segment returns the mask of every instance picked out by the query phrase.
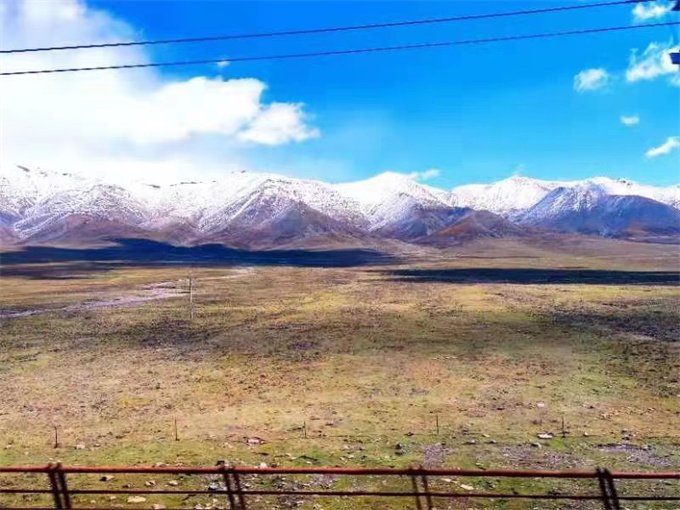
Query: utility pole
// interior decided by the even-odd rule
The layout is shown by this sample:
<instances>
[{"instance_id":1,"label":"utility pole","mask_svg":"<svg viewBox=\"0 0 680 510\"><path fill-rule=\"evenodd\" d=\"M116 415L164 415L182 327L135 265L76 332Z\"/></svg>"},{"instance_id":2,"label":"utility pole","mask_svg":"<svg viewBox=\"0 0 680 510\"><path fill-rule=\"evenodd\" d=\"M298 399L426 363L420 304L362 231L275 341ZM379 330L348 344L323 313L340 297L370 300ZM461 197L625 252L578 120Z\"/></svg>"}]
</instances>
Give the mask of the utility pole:
<instances>
[{"instance_id":1,"label":"utility pole","mask_svg":"<svg viewBox=\"0 0 680 510\"><path fill-rule=\"evenodd\" d=\"M190 272L189 279L189 294L190 316L190 320L192 320L193 322L194 316L194 298L193 293L194 289L193 282L193 274L194 273Z\"/></svg>"}]
</instances>

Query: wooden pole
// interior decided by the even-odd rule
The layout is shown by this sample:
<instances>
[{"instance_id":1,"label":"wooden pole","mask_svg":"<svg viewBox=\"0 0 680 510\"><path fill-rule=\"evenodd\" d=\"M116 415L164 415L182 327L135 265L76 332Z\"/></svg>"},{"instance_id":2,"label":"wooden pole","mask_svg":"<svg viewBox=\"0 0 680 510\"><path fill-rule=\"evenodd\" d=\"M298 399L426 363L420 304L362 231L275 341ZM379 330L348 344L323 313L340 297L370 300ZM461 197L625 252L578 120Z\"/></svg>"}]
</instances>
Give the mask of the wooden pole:
<instances>
[{"instance_id":1,"label":"wooden pole","mask_svg":"<svg viewBox=\"0 0 680 510\"><path fill-rule=\"evenodd\" d=\"M189 280L189 289L190 311L190 320L194 320L194 307L193 286L193 273L190 273Z\"/></svg>"},{"instance_id":2,"label":"wooden pole","mask_svg":"<svg viewBox=\"0 0 680 510\"><path fill-rule=\"evenodd\" d=\"M435 415L436 427L436 431L437 435L440 435L440 432L439 419L438 415Z\"/></svg>"},{"instance_id":3,"label":"wooden pole","mask_svg":"<svg viewBox=\"0 0 680 510\"><path fill-rule=\"evenodd\" d=\"M174 421L174 427L175 441L179 441L178 430L177 423L177 419L175 416Z\"/></svg>"},{"instance_id":4,"label":"wooden pole","mask_svg":"<svg viewBox=\"0 0 680 510\"><path fill-rule=\"evenodd\" d=\"M55 449L59 447L59 439L58 432L58 428L55 424L55 426L53 426L54 432L54 447Z\"/></svg>"}]
</instances>

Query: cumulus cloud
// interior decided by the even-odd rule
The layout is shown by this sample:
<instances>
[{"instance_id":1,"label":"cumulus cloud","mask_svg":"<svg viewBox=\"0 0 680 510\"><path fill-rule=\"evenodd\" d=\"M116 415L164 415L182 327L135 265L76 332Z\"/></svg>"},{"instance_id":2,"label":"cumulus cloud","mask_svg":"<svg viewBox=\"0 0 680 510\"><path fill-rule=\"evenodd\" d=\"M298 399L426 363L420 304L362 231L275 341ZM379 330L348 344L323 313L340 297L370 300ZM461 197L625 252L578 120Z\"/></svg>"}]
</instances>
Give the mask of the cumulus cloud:
<instances>
[{"instance_id":1,"label":"cumulus cloud","mask_svg":"<svg viewBox=\"0 0 680 510\"><path fill-rule=\"evenodd\" d=\"M584 70L574 76L574 90L581 93L600 89L606 86L610 77L608 72L602 68L595 68Z\"/></svg>"},{"instance_id":2,"label":"cumulus cloud","mask_svg":"<svg viewBox=\"0 0 680 510\"><path fill-rule=\"evenodd\" d=\"M441 173L441 169L432 168L419 172L412 172L407 175L413 180L424 181L429 180L438 177Z\"/></svg>"},{"instance_id":3,"label":"cumulus cloud","mask_svg":"<svg viewBox=\"0 0 680 510\"><path fill-rule=\"evenodd\" d=\"M238 136L241 140L267 145L278 145L290 141L301 141L311 138L317 138L320 134L317 129L308 127L305 122L306 115L303 111L303 105L286 103L272 103L261 110L250 124L248 128L240 132Z\"/></svg>"},{"instance_id":4,"label":"cumulus cloud","mask_svg":"<svg viewBox=\"0 0 680 510\"><path fill-rule=\"evenodd\" d=\"M218 62L217 61L216 66L219 68L224 68L230 65L230 62L227 60L222 60Z\"/></svg>"},{"instance_id":5,"label":"cumulus cloud","mask_svg":"<svg viewBox=\"0 0 680 510\"><path fill-rule=\"evenodd\" d=\"M621 123L627 126L631 126L639 124L640 120L638 116L623 116L623 114L620 118Z\"/></svg>"},{"instance_id":6,"label":"cumulus cloud","mask_svg":"<svg viewBox=\"0 0 680 510\"><path fill-rule=\"evenodd\" d=\"M680 147L680 137L669 137L664 143L656 147L649 149L646 153L646 158L652 158L663 155L669 154L673 150Z\"/></svg>"},{"instance_id":7,"label":"cumulus cloud","mask_svg":"<svg viewBox=\"0 0 680 510\"><path fill-rule=\"evenodd\" d=\"M186 79L169 79L157 70L139 69L1 77L0 128L1 164L36 163L45 168L69 170L75 165L82 169L113 168L118 160L122 167L155 169L162 174L162 161L182 161L181 166L194 159L209 160L212 148L219 147L222 153L213 155L213 164L230 165L223 159L227 146L236 160L247 145L260 144L271 146L303 141L319 136L319 131L306 123L308 118L302 103L267 103L263 98L267 85L256 78L224 79L220 77L197 76ZM62 0L56 3L37 0L19 0L0 4L0 29L3 49L81 42L112 42L140 38L133 27L104 11L91 8L80 0ZM45 68L101 66L150 61L148 51L138 46L74 51L2 55L2 68L7 71Z\"/></svg>"},{"instance_id":8,"label":"cumulus cloud","mask_svg":"<svg viewBox=\"0 0 680 510\"><path fill-rule=\"evenodd\" d=\"M626 80L629 82L635 82L643 80L652 80L666 75L670 75L669 80L672 84L676 84L678 71L677 67L671 62L669 54L672 51L678 51L678 47L673 45L672 42L665 43L657 42L652 42L648 46L640 55L637 50L633 50L629 59L629 64L626 73Z\"/></svg>"},{"instance_id":9,"label":"cumulus cloud","mask_svg":"<svg viewBox=\"0 0 680 510\"><path fill-rule=\"evenodd\" d=\"M651 19L662 18L672 10L673 5L671 1L667 0L658 0L656 1L641 3L637 3L632 11L633 17L636 22L646 21Z\"/></svg>"}]
</instances>

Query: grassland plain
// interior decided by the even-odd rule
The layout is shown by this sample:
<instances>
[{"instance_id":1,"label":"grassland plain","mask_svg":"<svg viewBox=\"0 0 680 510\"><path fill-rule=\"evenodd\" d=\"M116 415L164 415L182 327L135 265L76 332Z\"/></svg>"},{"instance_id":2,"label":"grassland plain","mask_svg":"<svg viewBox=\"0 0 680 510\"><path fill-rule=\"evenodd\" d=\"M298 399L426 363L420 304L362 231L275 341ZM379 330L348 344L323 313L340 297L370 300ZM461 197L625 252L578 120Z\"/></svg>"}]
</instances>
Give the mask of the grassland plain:
<instances>
[{"instance_id":1,"label":"grassland plain","mask_svg":"<svg viewBox=\"0 0 680 510\"><path fill-rule=\"evenodd\" d=\"M400 265L351 268L231 267L109 267L100 271L42 264L40 273L7 270L1 281L0 308L6 312L53 311L3 319L0 353L0 464L36 464L56 460L71 464L121 465L125 464L214 465L219 458L234 464L427 467L592 468L598 465L627 470L671 470L680 468L680 288L671 280L659 285L583 280L551 284L550 276L507 284L502 276L480 283L469 277L463 282L418 277L417 270L440 271L476 268L518 268L631 271L678 270L678 247L578 239L557 251L547 243L529 245L512 242L476 243L451 250L413 253ZM357 509L411 508L413 501L341 500L282 497L252 499L252 508ZM453 478L433 488L525 491L595 489L593 484L552 481L463 480ZM252 480L252 485L356 487L363 483L389 488L379 480L281 477L273 481ZM581 503L437 501L437 508L597 508ZM101 496L81 498L76 502L148 508L155 503L179 503L171 498L150 497L138 506ZM126 483L141 488L147 479L120 477L107 482L82 476L80 486L119 488ZM195 313L192 321L185 286L190 273L195 284ZM160 286L175 293L161 299L134 301ZM639 487L640 491L680 492L679 486L662 483ZM221 506L210 498L196 496L183 505ZM205 487L209 481L174 477L181 486ZM668 504L643 503L626 508L676 508ZM264 444L250 446L244 438L264 438ZM553 432L555 439L539 440L538 433ZM54 426L58 428L60 447L54 448ZM39 498L32 495L21 504L38 504ZM25 483L31 480L4 479L0 483ZM170 481L156 477L159 487Z\"/></svg>"}]
</instances>

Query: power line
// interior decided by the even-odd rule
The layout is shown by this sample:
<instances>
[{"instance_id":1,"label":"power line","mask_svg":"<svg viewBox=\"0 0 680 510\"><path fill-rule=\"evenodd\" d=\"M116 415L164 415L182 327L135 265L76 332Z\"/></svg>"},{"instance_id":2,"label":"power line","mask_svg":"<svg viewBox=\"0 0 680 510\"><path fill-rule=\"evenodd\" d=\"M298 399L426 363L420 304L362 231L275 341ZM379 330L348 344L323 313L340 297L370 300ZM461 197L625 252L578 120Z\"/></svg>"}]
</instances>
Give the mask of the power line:
<instances>
[{"instance_id":1,"label":"power line","mask_svg":"<svg viewBox=\"0 0 680 510\"><path fill-rule=\"evenodd\" d=\"M4 54L68 50L102 48L128 46L155 45L204 42L224 40L256 38L267 38L283 36L289 36L351 31L441 23L516 16L586 9L627 4L647 2L652 0L616 0L607 2L588 4L582 4L527 10L436 18L345 26L256 33L235 34L156 40L137 41L41 47L0 50L0 54Z\"/></svg>"},{"instance_id":2,"label":"power line","mask_svg":"<svg viewBox=\"0 0 680 510\"><path fill-rule=\"evenodd\" d=\"M533 39L539 39L568 36L631 30L667 26L680 25L680 22L666 22L661 23L627 26L607 27L557 32L465 40L427 43L382 47L365 48L304 53L228 58L228 62L241 62L275 60L298 59L316 57L384 52L467 45L504 42ZM9 72L1 72L0 76L7 76L58 73L106 70L197 65L224 62L226 58L163 62L72 68L21 71Z\"/></svg>"}]
</instances>

